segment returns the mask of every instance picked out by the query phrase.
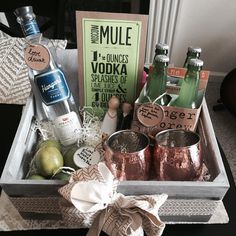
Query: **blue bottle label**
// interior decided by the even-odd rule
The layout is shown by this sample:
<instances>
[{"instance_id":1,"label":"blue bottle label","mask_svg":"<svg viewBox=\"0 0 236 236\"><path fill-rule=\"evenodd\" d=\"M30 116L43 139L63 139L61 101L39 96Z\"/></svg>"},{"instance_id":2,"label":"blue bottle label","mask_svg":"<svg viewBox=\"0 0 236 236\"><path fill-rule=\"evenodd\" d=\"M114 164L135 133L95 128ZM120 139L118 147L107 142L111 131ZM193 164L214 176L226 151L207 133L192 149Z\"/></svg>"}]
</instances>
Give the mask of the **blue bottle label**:
<instances>
[{"instance_id":1,"label":"blue bottle label","mask_svg":"<svg viewBox=\"0 0 236 236\"><path fill-rule=\"evenodd\" d=\"M35 76L35 82L40 92L43 102L47 105L52 105L58 102L68 99L70 96L70 91L69 89L63 73L60 69L56 69L45 73L40 74Z\"/></svg>"},{"instance_id":2,"label":"blue bottle label","mask_svg":"<svg viewBox=\"0 0 236 236\"><path fill-rule=\"evenodd\" d=\"M34 20L30 20L32 21L29 21L25 23L24 22L23 29L25 36L33 35L36 34L40 33L40 32L37 22Z\"/></svg>"}]
</instances>

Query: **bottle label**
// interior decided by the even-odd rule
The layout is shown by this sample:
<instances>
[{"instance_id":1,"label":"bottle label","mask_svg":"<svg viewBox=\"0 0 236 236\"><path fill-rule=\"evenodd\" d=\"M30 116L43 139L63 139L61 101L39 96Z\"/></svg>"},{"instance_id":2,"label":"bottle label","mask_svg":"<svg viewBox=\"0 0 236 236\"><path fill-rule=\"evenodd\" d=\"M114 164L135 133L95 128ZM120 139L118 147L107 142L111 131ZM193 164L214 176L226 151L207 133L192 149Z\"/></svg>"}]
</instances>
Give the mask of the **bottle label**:
<instances>
[{"instance_id":1,"label":"bottle label","mask_svg":"<svg viewBox=\"0 0 236 236\"><path fill-rule=\"evenodd\" d=\"M30 44L25 50L24 58L27 65L27 66L33 70L41 71L47 68L50 62L50 54L47 48L44 46L40 44Z\"/></svg>"},{"instance_id":2,"label":"bottle label","mask_svg":"<svg viewBox=\"0 0 236 236\"><path fill-rule=\"evenodd\" d=\"M68 99L70 96L70 91L69 89L63 73L60 69L56 69L51 71L37 75L35 77L35 82L40 92L43 102L47 105L51 105L64 100Z\"/></svg>"},{"instance_id":3,"label":"bottle label","mask_svg":"<svg viewBox=\"0 0 236 236\"><path fill-rule=\"evenodd\" d=\"M29 21L25 23L24 24L22 28L23 28L23 33L24 31L25 36L27 36L40 33L40 31L37 23L36 20L33 20Z\"/></svg>"},{"instance_id":4,"label":"bottle label","mask_svg":"<svg viewBox=\"0 0 236 236\"><path fill-rule=\"evenodd\" d=\"M77 142L79 135L81 127L81 125L78 117L76 113L75 112L71 112L64 115L58 117L53 121L53 125L56 135L62 144L66 146L74 143Z\"/></svg>"}]
</instances>

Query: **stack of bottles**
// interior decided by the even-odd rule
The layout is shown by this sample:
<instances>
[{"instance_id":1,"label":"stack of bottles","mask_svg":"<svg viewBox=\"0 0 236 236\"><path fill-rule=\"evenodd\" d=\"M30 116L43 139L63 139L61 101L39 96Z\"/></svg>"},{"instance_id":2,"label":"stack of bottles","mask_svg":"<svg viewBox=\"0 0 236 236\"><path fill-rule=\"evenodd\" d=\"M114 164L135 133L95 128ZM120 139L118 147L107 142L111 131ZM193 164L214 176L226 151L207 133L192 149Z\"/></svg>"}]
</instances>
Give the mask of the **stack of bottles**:
<instances>
[{"instance_id":1,"label":"stack of bottles","mask_svg":"<svg viewBox=\"0 0 236 236\"><path fill-rule=\"evenodd\" d=\"M141 103L153 102L163 106L174 106L184 108L191 108L193 109L198 108L199 104L198 93L200 78L200 72L202 69L203 61L199 59L201 51L201 48L197 47L189 47L188 49L186 58L183 67L187 69L184 79L173 78L177 81L176 85L181 86L179 94L176 99L175 95L172 97L166 93L167 82L171 80L173 81L171 77L168 77L167 73L167 69L169 61L168 53L169 49L168 44L158 43L156 46L154 59L152 65L150 66L149 73L146 83L143 88L138 99L138 102Z\"/></svg>"}]
</instances>

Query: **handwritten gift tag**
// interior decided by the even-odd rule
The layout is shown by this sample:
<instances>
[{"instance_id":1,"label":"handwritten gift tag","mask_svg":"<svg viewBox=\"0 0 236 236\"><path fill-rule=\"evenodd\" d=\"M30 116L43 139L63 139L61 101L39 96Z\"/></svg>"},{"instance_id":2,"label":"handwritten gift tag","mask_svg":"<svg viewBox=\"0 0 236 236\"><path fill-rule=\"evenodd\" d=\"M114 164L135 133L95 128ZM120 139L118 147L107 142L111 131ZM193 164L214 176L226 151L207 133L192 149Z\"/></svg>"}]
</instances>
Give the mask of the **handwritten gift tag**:
<instances>
[{"instance_id":1,"label":"handwritten gift tag","mask_svg":"<svg viewBox=\"0 0 236 236\"><path fill-rule=\"evenodd\" d=\"M164 111L162 107L157 104L147 103L145 103L140 106L137 111L137 117L141 124L142 123L144 126L148 127L152 127L158 125L162 120L164 116Z\"/></svg>"},{"instance_id":2,"label":"handwritten gift tag","mask_svg":"<svg viewBox=\"0 0 236 236\"><path fill-rule=\"evenodd\" d=\"M26 48L24 56L27 66L34 70L41 71L47 68L49 64L50 60L50 55L48 49L42 45L38 44L31 44Z\"/></svg>"},{"instance_id":3,"label":"handwritten gift tag","mask_svg":"<svg viewBox=\"0 0 236 236\"><path fill-rule=\"evenodd\" d=\"M93 147L85 146L80 148L74 153L73 160L76 166L78 166L80 168L84 168L89 166L92 165L99 163L100 159L100 155L98 151L96 151Z\"/></svg>"}]
</instances>

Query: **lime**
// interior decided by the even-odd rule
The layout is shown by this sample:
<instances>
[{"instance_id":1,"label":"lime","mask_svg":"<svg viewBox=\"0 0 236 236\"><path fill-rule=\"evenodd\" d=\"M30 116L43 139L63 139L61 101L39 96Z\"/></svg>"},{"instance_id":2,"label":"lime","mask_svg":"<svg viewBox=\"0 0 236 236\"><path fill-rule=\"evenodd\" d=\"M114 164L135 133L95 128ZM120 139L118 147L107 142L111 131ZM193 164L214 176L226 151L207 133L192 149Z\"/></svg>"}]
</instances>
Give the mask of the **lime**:
<instances>
[{"instance_id":1,"label":"lime","mask_svg":"<svg viewBox=\"0 0 236 236\"><path fill-rule=\"evenodd\" d=\"M61 153L57 148L48 146L46 146L41 148L40 148L35 155L35 165L36 163L37 172L41 175L45 177L49 177L53 175L58 169L59 168L63 166L63 157Z\"/></svg>"},{"instance_id":2,"label":"lime","mask_svg":"<svg viewBox=\"0 0 236 236\"><path fill-rule=\"evenodd\" d=\"M35 180L45 180L45 178L44 177L40 175L35 174L30 176L26 179Z\"/></svg>"},{"instance_id":3,"label":"lime","mask_svg":"<svg viewBox=\"0 0 236 236\"><path fill-rule=\"evenodd\" d=\"M39 144L37 149L39 149L45 147L54 147L58 149L60 152L61 150L61 145L59 141L51 139L47 139L49 140L45 140L40 143Z\"/></svg>"},{"instance_id":4,"label":"lime","mask_svg":"<svg viewBox=\"0 0 236 236\"><path fill-rule=\"evenodd\" d=\"M65 181L69 181L70 175L69 173L61 172L60 172L53 176L53 179L64 180Z\"/></svg>"},{"instance_id":5,"label":"lime","mask_svg":"<svg viewBox=\"0 0 236 236\"><path fill-rule=\"evenodd\" d=\"M79 167L75 165L73 158L75 152L77 151L78 147L73 147L69 149L68 149L64 155L64 166L69 167L70 167L76 170L80 168Z\"/></svg>"}]
</instances>

